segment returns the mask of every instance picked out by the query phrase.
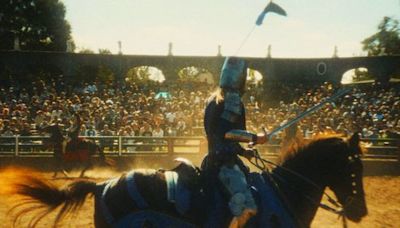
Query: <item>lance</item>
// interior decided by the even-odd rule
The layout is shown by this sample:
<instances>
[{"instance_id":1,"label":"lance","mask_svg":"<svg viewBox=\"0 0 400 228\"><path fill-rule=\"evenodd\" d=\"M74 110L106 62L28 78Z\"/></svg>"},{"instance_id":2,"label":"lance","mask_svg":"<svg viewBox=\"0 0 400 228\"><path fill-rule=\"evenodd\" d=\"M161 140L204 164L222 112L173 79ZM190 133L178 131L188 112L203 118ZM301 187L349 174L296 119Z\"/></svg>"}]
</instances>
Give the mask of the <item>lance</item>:
<instances>
[{"instance_id":1,"label":"lance","mask_svg":"<svg viewBox=\"0 0 400 228\"><path fill-rule=\"evenodd\" d=\"M314 112L318 110L328 103L333 103L334 100L342 96L352 90L350 89L352 88L343 88L339 90L334 94L332 96L325 99L319 103L303 112L294 118L290 120L268 133L267 132L264 127L263 129L269 139L269 141L272 137L274 135L297 122Z\"/></svg>"}]
</instances>

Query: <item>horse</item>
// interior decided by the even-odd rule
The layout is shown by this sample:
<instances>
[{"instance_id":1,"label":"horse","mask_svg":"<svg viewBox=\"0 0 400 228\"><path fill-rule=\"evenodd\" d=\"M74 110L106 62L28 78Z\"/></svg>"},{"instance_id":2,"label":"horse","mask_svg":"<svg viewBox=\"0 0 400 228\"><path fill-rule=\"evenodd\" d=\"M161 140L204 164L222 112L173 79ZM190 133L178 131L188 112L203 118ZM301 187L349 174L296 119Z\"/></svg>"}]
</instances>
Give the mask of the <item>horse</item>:
<instances>
[{"instance_id":1,"label":"horse","mask_svg":"<svg viewBox=\"0 0 400 228\"><path fill-rule=\"evenodd\" d=\"M54 149L54 155L57 161L57 168L53 176L56 177L58 172L61 171L63 172L65 176L68 176L64 168L65 163L83 163L84 167L80 173L79 177L85 177L85 172L93 166L93 160L92 162L93 155L98 154L102 162L108 165L112 166L116 163L112 159L106 158L104 154L103 149L93 141L86 139L82 138L78 138L74 140L67 141L62 134L61 126L58 124L54 124L41 129L41 131L46 132L50 134L50 141Z\"/></svg>"},{"instance_id":2,"label":"horse","mask_svg":"<svg viewBox=\"0 0 400 228\"><path fill-rule=\"evenodd\" d=\"M174 168L170 170L139 169L130 171L118 177L99 183L89 180L77 180L65 187L61 188L55 186L38 175L32 174L19 179L15 179L16 183L10 185L13 193L24 197L29 201L25 201L18 206L27 207L17 214L14 221L27 214L39 209L44 209L36 216L31 216L34 227L46 215L57 208L61 208L54 221L56 225L68 214L76 211L84 202L88 195L94 196L94 224L96 228L111 227L199 227L204 226L209 218L207 211L213 203L208 201L203 191L205 181L202 177L201 170L185 159L178 159L179 164ZM252 192L258 204L258 213L247 221L244 227L309 227L319 206L341 215L344 223L347 219L358 223L367 213L367 209L362 179L363 166L361 161L362 149L359 144L360 139L357 133L348 138L333 136L309 140L311 141L282 155L280 163L273 169L259 172L252 172L248 174L248 182L252 187ZM331 206L320 203L323 195L328 195ZM337 200L325 193L325 188L330 188L335 195ZM228 216L227 221L231 220L232 216L227 208ZM29 202L33 204L28 207Z\"/></svg>"}]
</instances>

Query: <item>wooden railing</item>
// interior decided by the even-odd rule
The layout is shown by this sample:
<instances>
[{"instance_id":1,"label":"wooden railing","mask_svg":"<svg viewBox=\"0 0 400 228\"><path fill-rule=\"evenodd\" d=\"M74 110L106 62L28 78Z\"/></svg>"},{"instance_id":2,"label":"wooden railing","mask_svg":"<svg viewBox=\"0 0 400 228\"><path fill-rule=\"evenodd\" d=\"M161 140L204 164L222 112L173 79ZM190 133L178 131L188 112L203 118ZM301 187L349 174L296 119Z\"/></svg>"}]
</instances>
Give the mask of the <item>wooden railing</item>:
<instances>
[{"instance_id":1,"label":"wooden railing","mask_svg":"<svg viewBox=\"0 0 400 228\"><path fill-rule=\"evenodd\" d=\"M149 137L109 136L97 136L95 137L83 137L88 140L92 140L101 147L103 148L105 154L117 156L126 156L141 153L149 154L166 153L200 153L202 148L204 150L205 141L203 137ZM53 156L53 149L49 140L49 137L43 136L6 136L4 137L0 137L0 156L12 156L16 157L27 156Z\"/></svg>"},{"instance_id":2,"label":"wooden railing","mask_svg":"<svg viewBox=\"0 0 400 228\"><path fill-rule=\"evenodd\" d=\"M106 155L115 156L131 156L139 154L155 155L160 154L203 154L207 152L207 143L204 137L144 137L112 136L84 137L94 141L103 148ZM0 138L0 156L10 156L14 157L33 156L53 156L52 146L48 145L49 138L45 136L6 136ZM400 139L371 139L363 138L362 141L366 151L364 155L364 159L400 159L399 147L400 143ZM263 156L277 156L280 150L280 144L268 144L256 146Z\"/></svg>"}]
</instances>

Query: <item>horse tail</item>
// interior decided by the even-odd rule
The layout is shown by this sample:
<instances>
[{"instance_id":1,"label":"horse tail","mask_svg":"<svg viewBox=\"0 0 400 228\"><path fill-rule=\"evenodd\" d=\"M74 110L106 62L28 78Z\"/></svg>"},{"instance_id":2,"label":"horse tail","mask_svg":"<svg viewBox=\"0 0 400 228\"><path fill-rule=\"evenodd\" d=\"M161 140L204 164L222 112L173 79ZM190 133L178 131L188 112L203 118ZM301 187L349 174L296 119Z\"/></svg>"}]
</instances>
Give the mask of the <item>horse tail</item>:
<instances>
[{"instance_id":1,"label":"horse tail","mask_svg":"<svg viewBox=\"0 0 400 228\"><path fill-rule=\"evenodd\" d=\"M74 182L62 188L56 186L49 182L42 179L38 176L30 176L25 178L19 183L15 184L12 193L22 196L25 200L11 209L17 211L14 221L14 226L20 218L30 212L36 211L38 214L32 217L29 227L35 227L41 219L53 211L60 207L62 207L56 216L54 223L55 226L59 222L68 214L77 211L83 204L88 194L94 194L96 189L96 183L91 181L82 180ZM19 207L22 210L18 210Z\"/></svg>"}]
</instances>

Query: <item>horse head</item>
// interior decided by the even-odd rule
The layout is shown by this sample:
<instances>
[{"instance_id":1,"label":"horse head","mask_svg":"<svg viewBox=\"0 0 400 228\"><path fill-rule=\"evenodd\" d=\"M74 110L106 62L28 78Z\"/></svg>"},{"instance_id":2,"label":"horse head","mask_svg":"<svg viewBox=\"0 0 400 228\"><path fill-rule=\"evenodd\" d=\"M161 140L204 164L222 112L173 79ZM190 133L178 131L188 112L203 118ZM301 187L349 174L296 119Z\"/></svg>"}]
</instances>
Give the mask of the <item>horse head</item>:
<instances>
[{"instance_id":1,"label":"horse head","mask_svg":"<svg viewBox=\"0 0 400 228\"><path fill-rule=\"evenodd\" d=\"M311 223L319 206L341 215L355 222L359 222L363 217L367 215L367 210L362 180L363 176L363 165L361 160L362 152L360 145L360 136L356 133L346 140L336 135L322 135L289 150L282 154L281 159L281 165L273 170L272 174L284 195L290 203L290 207L300 223L308 227ZM320 201L323 195L327 196L330 203L342 210L338 210L325 204L315 204ZM324 192L326 187L330 188L335 194L337 201Z\"/></svg>"},{"instance_id":2,"label":"horse head","mask_svg":"<svg viewBox=\"0 0 400 228\"><path fill-rule=\"evenodd\" d=\"M329 188L333 191L343 208L344 216L345 216L352 221L359 222L363 217L367 215L367 208L365 200L365 196L362 179L363 177L363 167L361 159L362 150L359 144L360 140L359 134L355 133L349 138L343 141L344 150L337 151L337 156L331 160L334 171L329 183L328 184Z\"/></svg>"}]
</instances>

